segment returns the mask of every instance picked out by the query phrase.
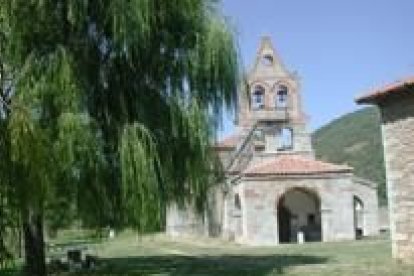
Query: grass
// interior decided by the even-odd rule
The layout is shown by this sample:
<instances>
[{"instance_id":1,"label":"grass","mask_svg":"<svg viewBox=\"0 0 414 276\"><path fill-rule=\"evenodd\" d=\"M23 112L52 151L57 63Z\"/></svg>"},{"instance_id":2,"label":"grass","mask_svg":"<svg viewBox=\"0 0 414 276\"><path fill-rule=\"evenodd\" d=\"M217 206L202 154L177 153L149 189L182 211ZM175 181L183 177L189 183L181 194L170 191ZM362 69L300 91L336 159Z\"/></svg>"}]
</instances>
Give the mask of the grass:
<instances>
[{"instance_id":1,"label":"grass","mask_svg":"<svg viewBox=\"0 0 414 276\"><path fill-rule=\"evenodd\" d=\"M391 258L391 250L389 242L385 240L374 240L340 243L318 243L302 245L284 245L277 247L246 247L218 240L208 239L188 239L172 240L162 235L151 236L138 239L135 235L127 234L95 247L95 254L103 259L103 267L94 274L83 274L87 275L287 275L308 275L323 276L346 275L369 275L384 276L401 275L414 276L414 267L396 265Z\"/></svg>"},{"instance_id":2,"label":"grass","mask_svg":"<svg viewBox=\"0 0 414 276\"><path fill-rule=\"evenodd\" d=\"M389 240L372 240L338 243L318 243L302 245L284 245L276 247L248 247L213 239L187 239L173 240L162 235L158 235L139 238L130 233L119 236L113 240L92 246L92 251L101 259L99 268L95 272L55 274L56 276L89 275L218 275L284 275L288 276L301 275L319 276L356 275L394 276L401 275L414 276L414 267L398 265L392 261Z\"/></svg>"}]
</instances>

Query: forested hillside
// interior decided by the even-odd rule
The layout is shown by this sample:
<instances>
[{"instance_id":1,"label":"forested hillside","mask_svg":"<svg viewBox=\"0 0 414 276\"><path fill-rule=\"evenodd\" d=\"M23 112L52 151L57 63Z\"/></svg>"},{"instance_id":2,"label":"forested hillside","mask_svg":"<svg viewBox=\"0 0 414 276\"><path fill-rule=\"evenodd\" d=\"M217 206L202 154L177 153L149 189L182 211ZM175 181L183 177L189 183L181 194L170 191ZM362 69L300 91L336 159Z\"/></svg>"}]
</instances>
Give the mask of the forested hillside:
<instances>
[{"instance_id":1,"label":"forested hillside","mask_svg":"<svg viewBox=\"0 0 414 276\"><path fill-rule=\"evenodd\" d=\"M335 120L314 132L313 137L313 143L317 157L323 160L340 164L346 164L354 167L357 176L377 182L379 185L379 193L381 205L386 203L385 174L382 143L379 119L379 112L376 108L372 107L353 112Z\"/></svg>"}]
</instances>

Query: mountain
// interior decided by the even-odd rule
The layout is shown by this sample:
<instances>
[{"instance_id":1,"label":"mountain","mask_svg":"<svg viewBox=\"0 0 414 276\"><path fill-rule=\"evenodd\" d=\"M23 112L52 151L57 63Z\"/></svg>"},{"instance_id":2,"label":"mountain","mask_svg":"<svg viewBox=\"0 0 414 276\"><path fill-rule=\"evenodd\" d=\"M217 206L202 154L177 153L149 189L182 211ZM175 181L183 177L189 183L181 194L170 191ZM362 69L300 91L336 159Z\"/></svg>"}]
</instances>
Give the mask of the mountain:
<instances>
[{"instance_id":1,"label":"mountain","mask_svg":"<svg viewBox=\"0 0 414 276\"><path fill-rule=\"evenodd\" d=\"M346 164L354 168L355 175L378 183L379 187L379 192L380 204L386 204L385 173L379 110L375 107L368 107L343 116L322 127L313 133L312 138L317 158L334 163L341 164Z\"/></svg>"}]
</instances>

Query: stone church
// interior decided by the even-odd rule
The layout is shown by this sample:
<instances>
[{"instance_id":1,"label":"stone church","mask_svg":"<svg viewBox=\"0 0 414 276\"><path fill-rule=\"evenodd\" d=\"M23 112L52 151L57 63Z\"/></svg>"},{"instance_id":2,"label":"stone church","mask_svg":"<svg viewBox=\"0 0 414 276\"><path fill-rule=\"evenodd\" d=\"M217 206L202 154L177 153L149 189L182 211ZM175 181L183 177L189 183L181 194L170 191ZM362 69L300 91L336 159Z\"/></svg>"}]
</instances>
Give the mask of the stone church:
<instances>
[{"instance_id":1,"label":"stone church","mask_svg":"<svg viewBox=\"0 0 414 276\"><path fill-rule=\"evenodd\" d=\"M240 89L235 133L215 144L215 149L221 160L226 173L226 180L211 194L210 207L204 217L197 216L190 207L182 209L172 205L167 212L166 232L171 236L200 235L219 236L245 245L269 246L285 243L351 240L364 236L378 235L378 208L377 187L375 183L355 177L351 167L323 162L315 159L311 141L311 136L307 129L307 118L302 109L300 85L297 75L288 71L273 47L270 38L263 38L253 65L247 76L247 89Z\"/></svg>"}]
</instances>

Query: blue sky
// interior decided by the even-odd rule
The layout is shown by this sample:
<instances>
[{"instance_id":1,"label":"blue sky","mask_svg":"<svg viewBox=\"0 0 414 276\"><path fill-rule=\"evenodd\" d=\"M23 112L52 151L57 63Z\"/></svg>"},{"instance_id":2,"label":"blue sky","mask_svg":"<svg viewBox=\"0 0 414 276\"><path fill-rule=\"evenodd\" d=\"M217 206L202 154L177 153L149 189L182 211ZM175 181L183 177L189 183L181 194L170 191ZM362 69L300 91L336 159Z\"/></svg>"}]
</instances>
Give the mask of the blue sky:
<instances>
[{"instance_id":1,"label":"blue sky","mask_svg":"<svg viewBox=\"0 0 414 276\"><path fill-rule=\"evenodd\" d=\"M414 0L254 0L222 0L223 12L230 20L236 31L244 65L248 68L254 59L261 36L266 35L271 36L276 49L290 71L297 71L301 79L305 112L310 116L310 129L312 130L346 113L357 109L353 99L362 93L386 83L414 74ZM220 136L230 133L233 129L231 121L227 118Z\"/></svg>"}]
</instances>

